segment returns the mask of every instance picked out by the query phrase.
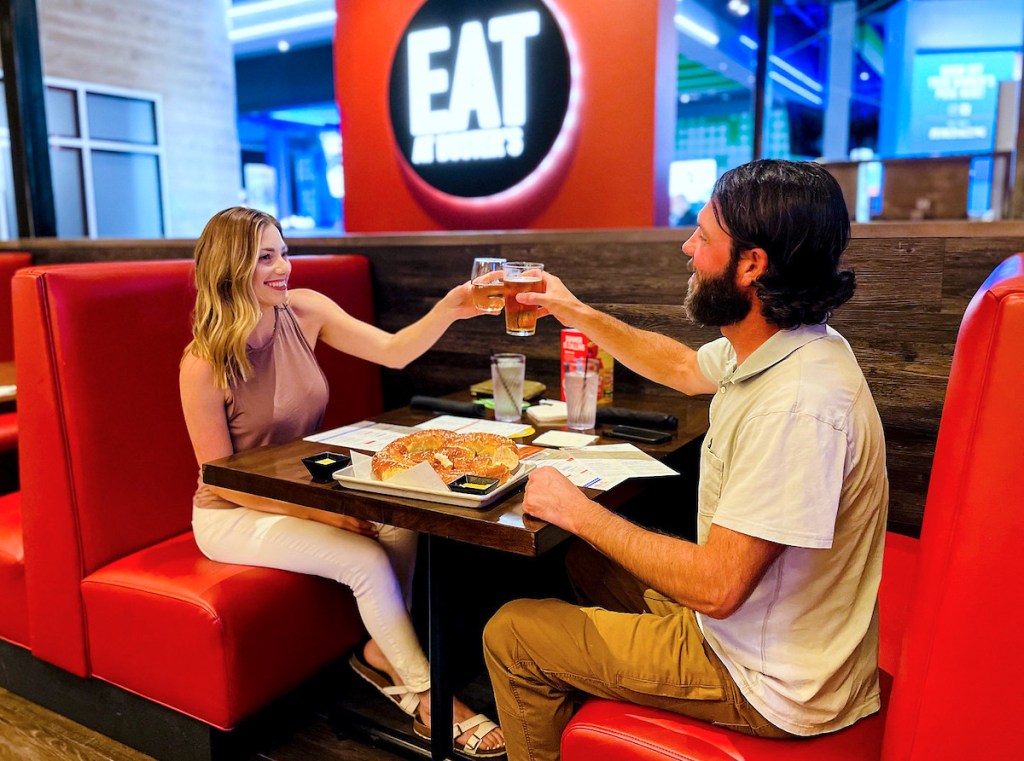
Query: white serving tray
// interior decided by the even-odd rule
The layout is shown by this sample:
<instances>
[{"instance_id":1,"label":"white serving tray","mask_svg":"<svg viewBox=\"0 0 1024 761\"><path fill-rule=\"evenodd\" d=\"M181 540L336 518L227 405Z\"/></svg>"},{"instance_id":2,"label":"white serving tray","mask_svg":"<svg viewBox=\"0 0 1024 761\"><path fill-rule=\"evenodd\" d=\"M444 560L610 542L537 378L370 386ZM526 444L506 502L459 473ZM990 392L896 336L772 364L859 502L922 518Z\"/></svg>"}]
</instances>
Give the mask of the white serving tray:
<instances>
[{"instance_id":1,"label":"white serving tray","mask_svg":"<svg viewBox=\"0 0 1024 761\"><path fill-rule=\"evenodd\" d=\"M507 482L487 494L478 495L455 492L445 488L444 491L408 485L395 484L389 481L355 477L353 473L353 467L349 466L334 473L333 477L342 486L353 490L392 496L411 498L462 507L483 508L500 499L506 494L518 487L529 473L535 467L534 463L521 462L512 472Z\"/></svg>"}]
</instances>

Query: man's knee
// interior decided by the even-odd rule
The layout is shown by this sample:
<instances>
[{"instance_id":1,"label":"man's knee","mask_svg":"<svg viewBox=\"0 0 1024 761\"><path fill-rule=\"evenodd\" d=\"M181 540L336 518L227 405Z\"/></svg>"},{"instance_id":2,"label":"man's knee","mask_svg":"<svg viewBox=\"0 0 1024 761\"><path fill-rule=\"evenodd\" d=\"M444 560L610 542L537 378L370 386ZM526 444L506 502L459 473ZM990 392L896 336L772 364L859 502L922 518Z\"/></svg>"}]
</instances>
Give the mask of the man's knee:
<instances>
[{"instance_id":1,"label":"man's knee","mask_svg":"<svg viewBox=\"0 0 1024 761\"><path fill-rule=\"evenodd\" d=\"M494 614L484 627L483 636L483 644L485 653L499 662L509 663L519 637L517 624L530 619L535 601L524 599L507 602Z\"/></svg>"}]
</instances>

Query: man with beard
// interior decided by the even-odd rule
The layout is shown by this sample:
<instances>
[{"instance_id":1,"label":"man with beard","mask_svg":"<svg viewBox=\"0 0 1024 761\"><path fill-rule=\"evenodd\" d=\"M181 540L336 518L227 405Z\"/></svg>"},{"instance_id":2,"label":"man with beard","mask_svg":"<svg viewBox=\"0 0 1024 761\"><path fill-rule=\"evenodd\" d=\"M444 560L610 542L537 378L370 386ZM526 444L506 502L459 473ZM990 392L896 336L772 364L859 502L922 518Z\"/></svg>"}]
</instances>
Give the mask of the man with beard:
<instances>
[{"instance_id":1,"label":"man with beard","mask_svg":"<svg viewBox=\"0 0 1024 761\"><path fill-rule=\"evenodd\" d=\"M779 738L809 736L841 729L879 710L877 603L888 495L883 434L876 408L849 344L825 322L854 292L854 275L838 267L851 233L841 188L825 169L815 164L763 159L734 169L721 176L691 238L682 247L692 270L685 307L691 321L720 328L723 337L695 350L662 335L633 328L578 301L557 277L545 273L546 292L517 297L585 333L636 373L687 394L714 394L701 457L697 544L643 529L593 503L554 468L539 468L530 475L523 510L581 537L569 556L570 575L586 608L556 600L518 600L505 605L485 627L484 649L511 761L557 759L561 733L571 716L574 699L586 694L658 707L757 736Z\"/></svg>"}]
</instances>

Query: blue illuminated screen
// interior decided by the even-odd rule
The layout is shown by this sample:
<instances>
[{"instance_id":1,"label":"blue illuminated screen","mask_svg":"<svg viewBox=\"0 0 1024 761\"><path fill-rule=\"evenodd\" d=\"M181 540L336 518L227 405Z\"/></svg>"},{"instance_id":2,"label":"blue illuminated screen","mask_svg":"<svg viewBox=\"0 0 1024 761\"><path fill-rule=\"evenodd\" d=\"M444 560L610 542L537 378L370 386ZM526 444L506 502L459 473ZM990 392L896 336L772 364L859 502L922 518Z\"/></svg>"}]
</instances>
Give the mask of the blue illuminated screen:
<instances>
[{"instance_id":1,"label":"blue illuminated screen","mask_svg":"<svg viewBox=\"0 0 1024 761\"><path fill-rule=\"evenodd\" d=\"M903 154L937 154L987 152L994 150L999 86L1000 82L1020 78L1018 56L1015 51L918 52L914 59L909 128Z\"/></svg>"}]
</instances>

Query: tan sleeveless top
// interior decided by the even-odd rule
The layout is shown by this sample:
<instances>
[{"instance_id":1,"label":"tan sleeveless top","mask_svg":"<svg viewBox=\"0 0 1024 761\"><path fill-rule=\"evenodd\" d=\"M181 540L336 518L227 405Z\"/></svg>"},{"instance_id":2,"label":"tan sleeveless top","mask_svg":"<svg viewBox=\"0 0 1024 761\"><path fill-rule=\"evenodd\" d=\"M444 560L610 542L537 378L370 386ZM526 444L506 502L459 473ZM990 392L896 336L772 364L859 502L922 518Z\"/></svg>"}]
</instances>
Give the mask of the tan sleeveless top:
<instances>
[{"instance_id":1,"label":"tan sleeveless top","mask_svg":"<svg viewBox=\"0 0 1024 761\"><path fill-rule=\"evenodd\" d=\"M321 426L328 398L328 384L294 316L288 307L275 308L274 330L269 340L260 347L248 347L247 352L251 367L249 379L232 384L227 397L225 408L234 453L270 444L284 443L317 431ZM229 508L238 506L217 496L202 483L200 474L200 484L193 501L196 506L207 508Z\"/></svg>"}]
</instances>

